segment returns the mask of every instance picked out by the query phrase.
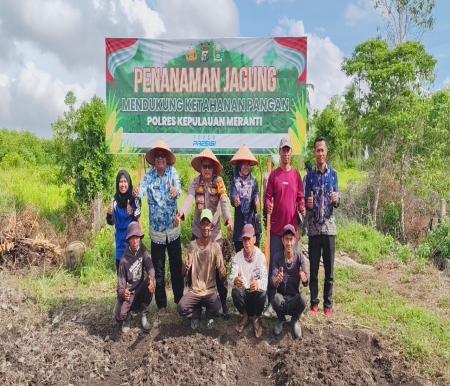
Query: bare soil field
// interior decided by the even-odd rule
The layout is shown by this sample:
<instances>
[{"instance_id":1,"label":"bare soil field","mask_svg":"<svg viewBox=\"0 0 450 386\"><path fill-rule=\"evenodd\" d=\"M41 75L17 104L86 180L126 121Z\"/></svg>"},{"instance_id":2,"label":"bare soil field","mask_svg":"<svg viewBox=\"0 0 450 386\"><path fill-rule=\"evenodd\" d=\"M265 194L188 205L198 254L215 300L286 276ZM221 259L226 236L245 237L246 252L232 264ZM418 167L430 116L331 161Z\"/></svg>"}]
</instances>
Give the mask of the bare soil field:
<instances>
[{"instance_id":1,"label":"bare soil field","mask_svg":"<svg viewBox=\"0 0 450 386\"><path fill-rule=\"evenodd\" d=\"M172 311L158 320L154 315L154 304L151 311L153 329L145 335L139 327L139 317L135 317L129 334L123 336L113 320L111 305L100 301L87 305L63 304L45 311L36 306L34 297L10 287L0 289L0 385L153 385L158 383L169 385L230 385L235 384L258 385L263 384L286 385L386 385L391 384L418 385L426 383L411 372L403 359L380 337L370 332L352 329L335 320L330 321L321 316L317 321L309 313L302 319L303 337L300 341L293 341L289 323L280 338L274 338L271 331L273 321L265 318L263 338L256 340L249 329L239 336L233 329L237 314L228 321L217 320L213 329L206 329L203 323L196 333Z\"/></svg>"}]
</instances>

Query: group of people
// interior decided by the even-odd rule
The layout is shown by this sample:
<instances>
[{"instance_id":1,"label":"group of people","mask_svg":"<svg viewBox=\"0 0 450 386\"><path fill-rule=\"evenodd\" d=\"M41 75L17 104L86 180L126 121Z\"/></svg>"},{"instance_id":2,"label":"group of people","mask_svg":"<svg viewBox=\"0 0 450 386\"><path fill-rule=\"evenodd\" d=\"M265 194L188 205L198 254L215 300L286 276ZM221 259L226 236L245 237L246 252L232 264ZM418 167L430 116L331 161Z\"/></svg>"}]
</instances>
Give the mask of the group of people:
<instances>
[{"instance_id":1,"label":"group of people","mask_svg":"<svg viewBox=\"0 0 450 386\"><path fill-rule=\"evenodd\" d=\"M192 329L198 328L202 313L202 307L206 308L206 325L211 328L215 317L229 318L227 299L229 282L233 287L231 291L232 302L242 317L234 329L240 333L250 324L257 338L264 332L261 317L268 304L278 315L273 334L281 335L287 314L291 316L292 331L295 338L301 337L300 317L306 307L306 300L300 288L309 285L311 297L310 305L313 315L318 316L319 308L318 285L318 272L322 256L325 274L324 293L324 315L333 317L333 271L336 228L333 211L339 204L337 173L327 162L327 146L324 138L318 138L313 145L317 165L310 170L303 181L300 174L291 164L292 148L289 138L283 138L279 144L280 164L269 176L263 202L270 230L270 254L269 265L259 246L262 231L259 213L261 208L259 188L251 168L259 163L246 145L242 146L230 161L235 167L233 177L228 191L222 178L223 166L209 148L192 159L191 165L199 174L192 182L182 205L178 209L178 201L181 195L180 179L175 168L176 158L169 147L161 141L148 151L145 157L151 167L138 187L133 188L129 174L122 169L116 177L116 194L107 212L107 222L115 226L117 282L117 302L114 313L124 332L129 331L131 311L140 312L143 330L149 330L147 311L154 293L159 315L166 313L165 262L168 255L172 288L178 313L183 317L190 319ZM226 262L223 255L222 221L232 234L236 254L232 259L231 270L227 278ZM139 221L142 200L147 195L149 216L150 255L141 240L144 236ZM182 256L180 224L187 219L193 206L194 212L192 223L192 240L189 244L184 262ZM309 267L305 256L298 251L301 223L307 224ZM233 224L231 205L235 208Z\"/></svg>"}]
</instances>

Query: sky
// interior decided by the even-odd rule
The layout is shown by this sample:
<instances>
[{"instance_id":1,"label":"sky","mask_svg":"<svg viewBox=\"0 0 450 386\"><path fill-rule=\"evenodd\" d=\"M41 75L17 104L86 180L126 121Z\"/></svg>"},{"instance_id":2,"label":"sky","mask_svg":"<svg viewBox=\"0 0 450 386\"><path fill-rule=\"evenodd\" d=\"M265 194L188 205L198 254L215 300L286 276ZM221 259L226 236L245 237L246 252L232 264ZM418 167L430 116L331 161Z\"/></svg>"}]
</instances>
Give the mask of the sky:
<instances>
[{"instance_id":1,"label":"sky","mask_svg":"<svg viewBox=\"0 0 450 386\"><path fill-rule=\"evenodd\" d=\"M357 44L383 34L384 21L374 9L371 0L120 0L0 0L0 128L27 130L47 139L52 135L51 125L64 115L64 98L69 89L75 93L78 105L96 95L105 99L105 37L189 38L234 37L308 36L308 82L315 87L310 93L310 103L314 109L322 110L333 96L342 94L350 81L341 70L342 61L350 56ZM437 0L434 11L435 23L433 30L425 33L421 38L427 50L437 59L435 90L450 86L450 0Z\"/></svg>"}]
</instances>

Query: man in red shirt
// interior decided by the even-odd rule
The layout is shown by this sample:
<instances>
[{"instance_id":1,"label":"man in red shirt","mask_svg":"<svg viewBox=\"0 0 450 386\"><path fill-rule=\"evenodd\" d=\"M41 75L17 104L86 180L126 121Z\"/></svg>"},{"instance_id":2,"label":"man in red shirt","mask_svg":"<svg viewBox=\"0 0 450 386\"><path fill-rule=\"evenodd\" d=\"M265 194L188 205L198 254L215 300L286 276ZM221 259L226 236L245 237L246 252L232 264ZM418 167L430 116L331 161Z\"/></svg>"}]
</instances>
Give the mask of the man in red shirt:
<instances>
[{"instance_id":1,"label":"man in red shirt","mask_svg":"<svg viewBox=\"0 0 450 386\"><path fill-rule=\"evenodd\" d=\"M298 230L299 214L305 216L305 203L303 182L300 173L292 167L291 163L292 153L292 146L289 138L285 137L280 142L279 148L280 160L280 166L271 172L268 181L265 194L265 200L266 212L271 215L270 250L269 278L272 276L273 260L273 256L283 248L282 241L283 229L285 225L291 224L296 231L295 239L298 240ZM271 302L275 293L275 288L269 282L268 294L269 302Z\"/></svg>"}]
</instances>

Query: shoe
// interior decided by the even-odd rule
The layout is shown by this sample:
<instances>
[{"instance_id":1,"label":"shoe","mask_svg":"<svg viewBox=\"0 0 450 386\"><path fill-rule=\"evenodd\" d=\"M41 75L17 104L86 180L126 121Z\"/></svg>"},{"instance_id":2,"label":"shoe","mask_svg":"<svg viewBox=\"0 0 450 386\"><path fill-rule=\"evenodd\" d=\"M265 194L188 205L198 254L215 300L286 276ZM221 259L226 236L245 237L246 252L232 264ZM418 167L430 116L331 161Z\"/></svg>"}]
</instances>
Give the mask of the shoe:
<instances>
[{"instance_id":1,"label":"shoe","mask_svg":"<svg viewBox=\"0 0 450 386\"><path fill-rule=\"evenodd\" d=\"M325 308L324 311L325 316L329 318L333 317L334 316L334 312L332 308Z\"/></svg>"},{"instance_id":2,"label":"shoe","mask_svg":"<svg viewBox=\"0 0 450 386\"><path fill-rule=\"evenodd\" d=\"M209 318L206 324L206 328L210 329L213 328L214 323L214 319L211 318L210 320Z\"/></svg>"},{"instance_id":3,"label":"shoe","mask_svg":"<svg viewBox=\"0 0 450 386\"><path fill-rule=\"evenodd\" d=\"M312 306L311 309L311 311L313 315L313 317L314 315L317 319L319 310L318 306Z\"/></svg>"},{"instance_id":4,"label":"shoe","mask_svg":"<svg viewBox=\"0 0 450 386\"><path fill-rule=\"evenodd\" d=\"M199 319L195 318L192 318L190 323L191 327L192 330L196 330L198 328L199 324Z\"/></svg>"},{"instance_id":5,"label":"shoe","mask_svg":"<svg viewBox=\"0 0 450 386\"><path fill-rule=\"evenodd\" d=\"M282 321L278 320L275 325L274 328L274 333L276 336L280 335L283 329L283 326L285 322L283 319Z\"/></svg>"},{"instance_id":6,"label":"shoe","mask_svg":"<svg viewBox=\"0 0 450 386\"><path fill-rule=\"evenodd\" d=\"M238 333L242 333L242 331L246 328L249 323L249 319L247 314L244 314L244 315L241 320L236 326L235 329Z\"/></svg>"},{"instance_id":7,"label":"shoe","mask_svg":"<svg viewBox=\"0 0 450 386\"><path fill-rule=\"evenodd\" d=\"M147 314L146 313L142 313L141 316L141 321L142 327L144 331L149 331L151 327L149 323L147 318Z\"/></svg>"},{"instance_id":8,"label":"shoe","mask_svg":"<svg viewBox=\"0 0 450 386\"><path fill-rule=\"evenodd\" d=\"M271 304L269 304L265 310L263 314L263 316L268 318L272 318L276 317L276 314Z\"/></svg>"},{"instance_id":9,"label":"shoe","mask_svg":"<svg viewBox=\"0 0 450 386\"><path fill-rule=\"evenodd\" d=\"M131 321L129 317L128 319L127 319L123 321L122 322L121 330L124 335L130 331Z\"/></svg>"},{"instance_id":10,"label":"shoe","mask_svg":"<svg viewBox=\"0 0 450 386\"><path fill-rule=\"evenodd\" d=\"M223 313L222 317L224 320L228 320L230 319L230 315L228 310L225 310Z\"/></svg>"},{"instance_id":11,"label":"shoe","mask_svg":"<svg viewBox=\"0 0 450 386\"><path fill-rule=\"evenodd\" d=\"M295 339L297 339L301 338L302 334L302 331L300 323L298 319L294 320L293 318L293 334Z\"/></svg>"},{"instance_id":12,"label":"shoe","mask_svg":"<svg viewBox=\"0 0 450 386\"><path fill-rule=\"evenodd\" d=\"M262 323L260 319L260 318L255 317L253 321L253 330L256 338L260 338L262 334L263 330L262 327Z\"/></svg>"}]
</instances>

